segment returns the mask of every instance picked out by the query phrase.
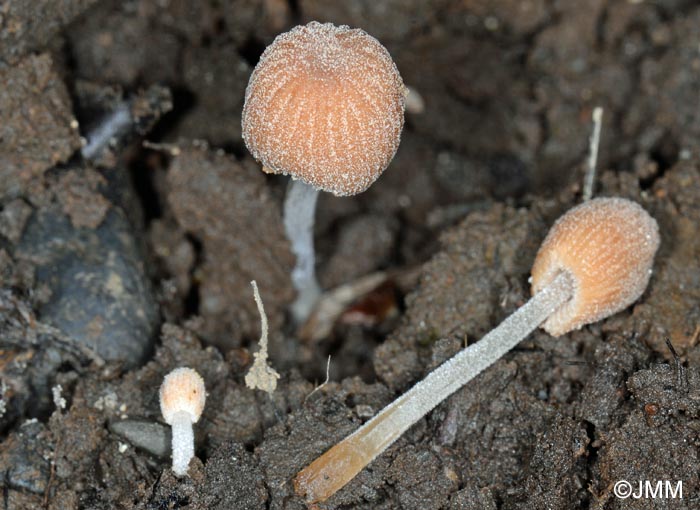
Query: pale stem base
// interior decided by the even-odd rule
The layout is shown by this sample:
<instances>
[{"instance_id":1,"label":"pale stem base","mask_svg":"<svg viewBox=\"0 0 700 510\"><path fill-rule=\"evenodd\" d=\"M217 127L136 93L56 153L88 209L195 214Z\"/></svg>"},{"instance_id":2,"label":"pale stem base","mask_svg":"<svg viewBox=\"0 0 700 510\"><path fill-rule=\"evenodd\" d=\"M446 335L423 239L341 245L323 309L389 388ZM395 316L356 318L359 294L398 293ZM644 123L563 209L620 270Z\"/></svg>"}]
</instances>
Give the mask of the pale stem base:
<instances>
[{"instance_id":1,"label":"pale stem base","mask_svg":"<svg viewBox=\"0 0 700 510\"><path fill-rule=\"evenodd\" d=\"M325 500L341 488L415 423L445 399L495 362L538 327L544 320L572 297L573 285L571 277L565 273L560 273L552 282L480 340L459 352L386 407L362 427L326 452L298 474L295 480L295 487L298 493L306 495L307 502L316 502Z\"/></svg>"},{"instance_id":2,"label":"pale stem base","mask_svg":"<svg viewBox=\"0 0 700 510\"><path fill-rule=\"evenodd\" d=\"M192 425L192 417L188 412L180 411L174 415L171 425L172 429L172 454L173 462L172 469L176 476L181 477L187 474L190 461L194 456L194 437Z\"/></svg>"},{"instance_id":3,"label":"pale stem base","mask_svg":"<svg viewBox=\"0 0 700 510\"><path fill-rule=\"evenodd\" d=\"M98 127L87 135L87 144L81 149L81 153L84 158L89 160L97 157L109 145L111 140L123 133L132 124L132 119L128 103L122 103L101 122Z\"/></svg>"},{"instance_id":4,"label":"pale stem base","mask_svg":"<svg viewBox=\"0 0 700 510\"><path fill-rule=\"evenodd\" d=\"M292 281L297 293L297 297L291 308L293 318L297 324L303 323L309 315L321 294L321 290L316 278L315 269L315 256L313 231L316 205L319 191L300 180L291 180L287 190L284 205L284 225L286 234L291 244L292 251L296 257L296 265L292 273Z\"/></svg>"}]
</instances>

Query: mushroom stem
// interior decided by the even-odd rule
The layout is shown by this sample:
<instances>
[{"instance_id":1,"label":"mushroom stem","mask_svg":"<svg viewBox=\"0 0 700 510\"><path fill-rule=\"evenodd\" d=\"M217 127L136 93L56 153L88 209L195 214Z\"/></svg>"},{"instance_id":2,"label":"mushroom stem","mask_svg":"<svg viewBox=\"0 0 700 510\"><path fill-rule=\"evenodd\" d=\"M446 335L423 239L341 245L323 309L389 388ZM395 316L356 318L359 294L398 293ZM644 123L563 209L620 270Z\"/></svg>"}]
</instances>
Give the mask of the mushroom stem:
<instances>
[{"instance_id":1,"label":"mushroom stem","mask_svg":"<svg viewBox=\"0 0 700 510\"><path fill-rule=\"evenodd\" d=\"M131 125L133 121L130 111L130 104L125 102L119 105L116 109L104 118L94 131L90 132L87 136L87 141L85 145L81 150L81 155L88 160L96 159L110 143L110 141L123 134Z\"/></svg>"},{"instance_id":2,"label":"mushroom stem","mask_svg":"<svg viewBox=\"0 0 700 510\"><path fill-rule=\"evenodd\" d=\"M189 463L194 455L194 437L192 425L192 415L186 411L178 411L173 416L171 425L172 429L172 456L173 462L172 469L176 476L181 477L187 475Z\"/></svg>"},{"instance_id":3,"label":"mushroom stem","mask_svg":"<svg viewBox=\"0 0 700 510\"><path fill-rule=\"evenodd\" d=\"M292 281L297 293L297 297L291 308L293 318L297 324L303 323L311 312L321 293L315 274L315 257L313 231L316 204L318 196L318 190L300 180L291 180L287 190L284 205L284 225L286 234L291 244L292 251L296 257L296 265L292 273Z\"/></svg>"},{"instance_id":4,"label":"mushroom stem","mask_svg":"<svg viewBox=\"0 0 700 510\"><path fill-rule=\"evenodd\" d=\"M405 432L409 428L446 398L496 361L526 337L554 312L571 299L574 293L574 280L568 272L562 271L555 276L550 283L479 341L464 349L445 362L404 394L395 400L359 429L318 458L298 474L294 481L296 493L306 496L309 503L324 501L347 483Z\"/></svg>"},{"instance_id":5,"label":"mushroom stem","mask_svg":"<svg viewBox=\"0 0 700 510\"><path fill-rule=\"evenodd\" d=\"M603 107L595 107L593 111L592 116L594 127L589 142L589 154L586 175L585 174L583 193L582 198L584 202L590 200L593 195L593 190L595 182L596 169L602 123Z\"/></svg>"}]
</instances>

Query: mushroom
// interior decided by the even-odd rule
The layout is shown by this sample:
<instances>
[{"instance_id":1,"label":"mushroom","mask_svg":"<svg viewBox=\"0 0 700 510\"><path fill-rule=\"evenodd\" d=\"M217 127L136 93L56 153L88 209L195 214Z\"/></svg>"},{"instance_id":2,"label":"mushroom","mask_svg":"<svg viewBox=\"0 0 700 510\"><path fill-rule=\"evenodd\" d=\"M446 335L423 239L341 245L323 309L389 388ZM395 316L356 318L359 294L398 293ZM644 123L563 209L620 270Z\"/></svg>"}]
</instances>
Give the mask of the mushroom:
<instances>
[{"instance_id":1,"label":"mushroom","mask_svg":"<svg viewBox=\"0 0 700 510\"><path fill-rule=\"evenodd\" d=\"M584 203L569 211L554 224L538 252L532 270L532 298L478 342L464 349L436 369L352 434L319 457L297 475L294 482L296 492L311 502L324 501L342 487L416 422L446 398L496 361L540 325L550 334L558 336L609 316L627 307L641 296L649 281L653 259L659 244L658 224L639 204L622 198L597 198Z\"/></svg>"},{"instance_id":2,"label":"mushroom","mask_svg":"<svg viewBox=\"0 0 700 510\"><path fill-rule=\"evenodd\" d=\"M201 415L205 404L206 394L204 383L200 375L194 370L190 368L177 368L166 375L160 388L159 394L161 411L165 421L172 427L172 453L173 463L172 468L177 477L181 477L187 474L189 463L194 455L194 438L192 424L197 422Z\"/></svg>"},{"instance_id":3,"label":"mushroom","mask_svg":"<svg viewBox=\"0 0 700 510\"><path fill-rule=\"evenodd\" d=\"M323 190L338 196L354 195L365 191L389 165L398 147L402 130L406 90L398 71L387 50L375 39L362 30L325 23L312 22L280 35L267 47L252 74L246 90L242 119L242 134L249 151L263 166L264 172L290 175L292 179L284 202L284 226L297 261L291 277L298 294L291 311L298 324L306 319L320 294L314 267L313 224L318 191Z\"/></svg>"}]
</instances>

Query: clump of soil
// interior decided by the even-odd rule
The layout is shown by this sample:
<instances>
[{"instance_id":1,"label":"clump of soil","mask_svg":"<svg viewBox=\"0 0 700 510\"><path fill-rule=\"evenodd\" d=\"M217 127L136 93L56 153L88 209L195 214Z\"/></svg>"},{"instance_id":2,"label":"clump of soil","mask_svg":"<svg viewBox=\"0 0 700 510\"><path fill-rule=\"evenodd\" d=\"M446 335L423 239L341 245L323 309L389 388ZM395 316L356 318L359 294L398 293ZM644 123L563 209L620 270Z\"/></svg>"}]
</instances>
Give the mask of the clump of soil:
<instances>
[{"instance_id":1,"label":"clump of soil","mask_svg":"<svg viewBox=\"0 0 700 510\"><path fill-rule=\"evenodd\" d=\"M296 473L463 346L474 342L529 298L528 273L538 247L555 218L579 202L592 108L605 107L596 194L634 199L659 221L662 239L648 290L632 308L556 340L540 330L420 421L349 484L317 508L450 509L697 508L700 485L700 347L700 144L700 56L700 6L688 0L649 2L421 1L148 0L133 2L69 0L47 6L11 0L0 7L0 243L0 467L4 507L11 509L303 509L291 482ZM366 193L352 198L320 197L315 230L320 281L326 290L381 270L385 282L353 305L325 339L302 340L286 311L294 296L289 273L294 264L280 218L286 179L263 174L241 140L240 120L246 82L264 48L280 32L313 19L364 28L388 47L405 81L424 98L425 112L407 114L401 145L389 169ZM196 454L188 477L177 479L169 469L169 429L161 420L157 394L163 376L177 366L191 366L203 376L209 395L203 417L195 426ZM250 286L257 279L270 323L270 363L282 376L273 395L246 388L244 380L260 336L260 321ZM683 500L618 499L611 488L618 481L683 481ZM109 128L114 130L87 154L84 147Z\"/></svg>"},{"instance_id":2,"label":"clump of soil","mask_svg":"<svg viewBox=\"0 0 700 510\"><path fill-rule=\"evenodd\" d=\"M272 196L262 173L254 164L241 164L223 155L214 155L202 148L184 149L172 162L167 175L167 200L177 226L199 244L202 256L195 278L201 298L198 312L204 320L204 335L209 341L227 348L238 346L242 338L253 338L259 329L259 319L250 286L250 280L256 280L264 297L272 331L280 331L285 319L285 308L294 296L289 277L293 264L293 258L285 241L280 204Z\"/></svg>"}]
</instances>

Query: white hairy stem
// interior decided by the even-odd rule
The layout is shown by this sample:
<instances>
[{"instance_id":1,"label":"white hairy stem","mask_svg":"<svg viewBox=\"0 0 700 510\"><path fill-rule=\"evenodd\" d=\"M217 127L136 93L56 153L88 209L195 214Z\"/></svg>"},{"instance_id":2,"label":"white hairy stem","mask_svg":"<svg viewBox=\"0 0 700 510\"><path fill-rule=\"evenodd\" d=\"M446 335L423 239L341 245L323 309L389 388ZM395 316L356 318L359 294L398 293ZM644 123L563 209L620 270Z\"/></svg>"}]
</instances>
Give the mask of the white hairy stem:
<instances>
[{"instance_id":1,"label":"white hairy stem","mask_svg":"<svg viewBox=\"0 0 700 510\"><path fill-rule=\"evenodd\" d=\"M320 457L299 474L295 484L307 494L307 501L322 501L342 487L397 439L408 429L445 399L499 359L526 337L573 296L574 287L571 275L561 272L550 283L478 342L467 347L445 362L409 390L386 407L360 428Z\"/></svg>"},{"instance_id":2,"label":"white hairy stem","mask_svg":"<svg viewBox=\"0 0 700 510\"><path fill-rule=\"evenodd\" d=\"M192 418L191 414L185 411L180 411L174 414L171 425L172 429L172 455L173 463L172 468L177 477L181 477L187 474L189 464L194 455L194 437L192 425Z\"/></svg>"},{"instance_id":3,"label":"white hairy stem","mask_svg":"<svg viewBox=\"0 0 700 510\"><path fill-rule=\"evenodd\" d=\"M321 293L320 287L317 281L315 271L315 257L313 232L316 204L319 191L300 180L292 180L287 189L284 205L284 225L286 234L291 244L292 251L296 257L296 264L292 273L292 281L297 293L297 297L291 308L293 316L297 324L303 323L311 312Z\"/></svg>"},{"instance_id":4,"label":"white hairy stem","mask_svg":"<svg viewBox=\"0 0 700 510\"><path fill-rule=\"evenodd\" d=\"M551 314L572 297L571 279L562 273L552 284L540 292L479 341L462 350L431 373L407 392L393 402L354 434L364 443L382 451L411 426L445 399L499 359L533 331Z\"/></svg>"},{"instance_id":5,"label":"white hairy stem","mask_svg":"<svg viewBox=\"0 0 700 510\"><path fill-rule=\"evenodd\" d=\"M589 155L586 174L584 180L583 197L583 201L587 201L592 198L595 181L596 170L602 124L603 107L595 107L592 114L593 124L593 130L589 142Z\"/></svg>"},{"instance_id":6,"label":"white hairy stem","mask_svg":"<svg viewBox=\"0 0 700 510\"><path fill-rule=\"evenodd\" d=\"M108 145L133 123L128 103L121 103L114 111L107 115L95 129L87 134L87 142L80 152L84 158L89 160L97 158Z\"/></svg>"}]
</instances>

